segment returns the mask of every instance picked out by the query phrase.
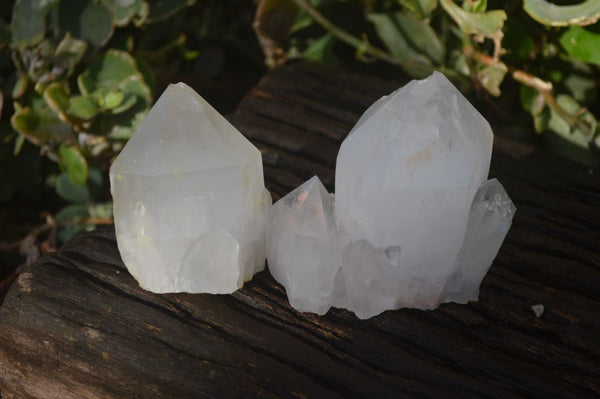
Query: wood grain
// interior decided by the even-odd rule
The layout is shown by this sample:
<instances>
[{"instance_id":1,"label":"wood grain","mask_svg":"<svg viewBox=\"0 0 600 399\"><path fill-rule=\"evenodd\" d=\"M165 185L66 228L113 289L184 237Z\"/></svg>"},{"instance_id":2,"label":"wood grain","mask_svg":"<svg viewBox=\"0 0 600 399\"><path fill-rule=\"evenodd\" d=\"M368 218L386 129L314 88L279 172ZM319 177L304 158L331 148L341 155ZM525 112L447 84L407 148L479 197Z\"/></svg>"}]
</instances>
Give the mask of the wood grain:
<instances>
[{"instance_id":1,"label":"wood grain","mask_svg":"<svg viewBox=\"0 0 600 399\"><path fill-rule=\"evenodd\" d=\"M499 178L519 208L506 241L482 285L480 301L467 305L445 304L435 311L399 310L361 321L345 310L333 309L324 317L295 312L288 304L283 288L265 270L233 295L152 294L141 289L121 263L112 226L79 236L20 275L0 309L0 389L2 398L206 398L245 397L329 398L344 397L377 398L427 397L528 398L593 398L600 394L600 178L543 152L535 151L498 137L494 152L491 175ZM267 186L277 199L316 173L333 190L335 156L341 140L370 102L400 85L327 66L300 62L271 71L239 106L231 120L263 153ZM538 319L529 307L543 303L546 312Z\"/></svg>"}]
</instances>

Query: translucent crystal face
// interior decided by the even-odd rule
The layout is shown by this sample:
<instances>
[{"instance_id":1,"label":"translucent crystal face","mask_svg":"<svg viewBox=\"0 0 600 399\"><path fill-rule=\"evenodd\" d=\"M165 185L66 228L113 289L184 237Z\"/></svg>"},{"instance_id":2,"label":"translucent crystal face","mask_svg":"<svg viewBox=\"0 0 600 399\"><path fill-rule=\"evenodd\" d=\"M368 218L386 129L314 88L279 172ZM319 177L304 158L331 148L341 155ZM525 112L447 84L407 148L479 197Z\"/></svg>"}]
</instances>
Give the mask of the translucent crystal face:
<instances>
[{"instance_id":1,"label":"translucent crystal face","mask_svg":"<svg viewBox=\"0 0 600 399\"><path fill-rule=\"evenodd\" d=\"M271 215L267 238L267 249L270 261L274 265L286 264L285 268L274 267L270 269L275 278L286 288L290 302L296 308L302 311L311 311L323 315L328 309L333 287L332 282L339 267L340 257L333 208L333 199L318 178L314 177L276 203L270 210Z\"/></svg>"},{"instance_id":2,"label":"translucent crystal face","mask_svg":"<svg viewBox=\"0 0 600 399\"><path fill-rule=\"evenodd\" d=\"M484 183L489 169L493 136L489 124L443 75L435 73L425 80L412 82L373 104L359 120L341 146L336 165L336 206L321 207L326 213L324 220L335 220L335 228L329 227L332 245L320 244L326 254L314 250L302 252L289 250L291 240L283 226L297 226L301 221L297 215L312 213L311 208L297 202L291 208L280 203L299 194L307 184L315 185L315 177L274 205L270 225L282 230L270 236L267 255L271 272L286 287L291 304L298 309L322 313L331 305L353 310L362 319L389 309L402 307L433 308L442 302L477 299L479 285L497 252L510 225L515 207L496 180ZM484 209L492 192L500 205ZM332 259L335 265L322 268L323 259ZM282 278L291 275L303 276L292 281ZM307 298L316 305L307 309ZM321 192L322 203L328 195ZM315 220L315 215L302 217Z\"/></svg>"},{"instance_id":3,"label":"translucent crystal face","mask_svg":"<svg viewBox=\"0 0 600 399\"><path fill-rule=\"evenodd\" d=\"M194 292L227 293L235 291L257 271L264 267L264 241L268 209L271 203L270 196L264 187L261 156L259 151L192 89L181 83L167 88L113 164L110 173L118 246L125 264L143 288L156 292Z\"/></svg>"},{"instance_id":4,"label":"translucent crystal face","mask_svg":"<svg viewBox=\"0 0 600 399\"><path fill-rule=\"evenodd\" d=\"M442 295L442 301L449 302L466 303L473 299L477 299L479 294L479 286L499 250L510 227L516 209L508 195L497 179L490 179L481 185L472 202L463 245L453 267L453 273L446 282Z\"/></svg>"}]
</instances>

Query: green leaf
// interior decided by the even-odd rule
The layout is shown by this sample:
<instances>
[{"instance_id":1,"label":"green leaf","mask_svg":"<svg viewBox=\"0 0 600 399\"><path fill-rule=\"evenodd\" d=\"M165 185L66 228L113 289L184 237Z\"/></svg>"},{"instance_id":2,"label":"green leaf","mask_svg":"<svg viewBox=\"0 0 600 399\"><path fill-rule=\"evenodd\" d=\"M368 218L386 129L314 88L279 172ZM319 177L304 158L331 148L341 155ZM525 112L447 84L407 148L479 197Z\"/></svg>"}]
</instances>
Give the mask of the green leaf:
<instances>
[{"instance_id":1,"label":"green leaf","mask_svg":"<svg viewBox=\"0 0 600 399\"><path fill-rule=\"evenodd\" d=\"M547 145L560 155L573 161L584 165L597 167L600 166L600 160L597 156L590 152L590 147L594 140L594 136L597 131L598 124L596 118L588 111L583 112L583 114L578 116L579 120L584 122L588 129L584 132L579 129L574 127L560 114L554 110L550 109L550 117L548 123L548 133L543 135L545 141ZM556 97L556 101L559 106L570 115L577 115L582 109L579 103L573 98L565 94L561 94Z\"/></svg>"},{"instance_id":2,"label":"green leaf","mask_svg":"<svg viewBox=\"0 0 600 399\"><path fill-rule=\"evenodd\" d=\"M42 111L42 110L46 110L48 107L42 93L32 92L28 99L28 101L30 106L35 110Z\"/></svg>"},{"instance_id":3,"label":"green leaf","mask_svg":"<svg viewBox=\"0 0 600 399\"><path fill-rule=\"evenodd\" d=\"M27 74L23 72L17 79L13 88L12 93L12 97L13 99L17 99L24 95L25 92L27 88L29 79Z\"/></svg>"},{"instance_id":4,"label":"green leaf","mask_svg":"<svg viewBox=\"0 0 600 399\"><path fill-rule=\"evenodd\" d=\"M417 56L418 54L412 47L397 26L390 15L385 13L367 13L367 19L374 24L377 34L385 46L392 55L403 60L408 60Z\"/></svg>"},{"instance_id":5,"label":"green leaf","mask_svg":"<svg viewBox=\"0 0 600 399\"><path fill-rule=\"evenodd\" d=\"M114 114L118 114L126 111L133 107L134 105L138 100L138 96L132 93L128 93L127 95L123 95L123 99L119 105L110 111Z\"/></svg>"},{"instance_id":6,"label":"green leaf","mask_svg":"<svg viewBox=\"0 0 600 399\"><path fill-rule=\"evenodd\" d=\"M58 45L54 54L54 65L68 71L68 75L71 75L72 71L81 60L87 49L87 42L73 38L70 33L66 33L63 39Z\"/></svg>"},{"instance_id":7,"label":"green leaf","mask_svg":"<svg viewBox=\"0 0 600 399\"><path fill-rule=\"evenodd\" d=\"M65 34L69 32L75 37L87 41L96 47L100 47L104 45L112 35L113 31L112 15L104 5L100 4L93 0L61 0L59 7L59 23L60 31Z\"/></svg>"},{"instance_id":8,"label":"green leaf","mask_svg":"<svg viewBox=\"0 0 600 399\"><path fill-rule=\"evenodd\" d=\"M431 70L425 66L433 65L430 60L443 61L445 50L444 46L439 40L431 28L426 23L415 18L402 13L371 13L367 15L367 19L374 24L377 33L380 38L390 53L404 63L404 68L412 77L419 78L423 78L430 74Z\"/></svg>"},{"instance_id":9,"label":"green leaf","mask_svg":"<svg viewBox=\"0 0 600 399\"><path fill-rule=\"evenodd\" d=\"M100 89L107 93L116 89L120 83L131 76L135 76L140 74L133 57L128 53L118 50L111 49L104 53L91 63L88 67L78 78L78 85L81 92L88 95Z\"/></svg>"},{"instance_id":10,"label":"green leaf","mask_svg":"<svg viewBox=\"0 0 600 399\"><path fill-rule=\"evenodd\" d=\"M76 204L68 205L55 214L54 217L58 222L70 222L89 217L88 206L84 205Z\"/></svg>"},{"instance_id":11,"label":"green leaf","mask_svg":"<svg viewBox=\"0 0 600 399\"><path fill-rule=\"evenodd\" d=\"M470 68L468 64L467 59L464 53L458 49L454 49L450 54L448 64L451 68L455 70L464 76L471 76L470 72Z\"/></svg>"},{"instance_id":12,"label":"green leaf","mask_svg":"<svg viewBox=\"0 0 600 399\"><path fill-rule=\"evenodd\" d=\"M463 2L463 9L464 9L471 12L478 13L482 13L486 11L487 9L487 0L470 0L472 1L467 1Z\"/></svg>"},{"instance_id":13,"label":"green leaf","mask_svg":"<svg viewBox=\"0 0 600 399\"><path fill-rule=\"evenodd\" d=\"M113 110L113 113L105 115L103 119L103 132L114 139L120 139L129 138L143 119L149 110L152 104L152 98L151 91L140 76L132 76L122 82L119 88L125 95L124 103L129 102L128 98L135 97L136 101L121 112L117 112L121 106Z\"/></svg>"},{"instance_id":14,"label":"green leaf","mask_svg":"<svg viewBox=\"0 0 600 399\"><path fill-rule=\"evenodd\" d=\"M59 196L68 201L78 204L87 204L91 198L90 194L89 189L86 185L80 185L73 182L71 180L66 173L62 173L59 177L56 182L56 190Z\"/></svg>"},{"instance_id":15,"label":"green leaf","mask_svg":"<svg viewBox=\"0 0 600 399\"><path fill-rule=\"evenodd\" d=\"M301 11L293 24L289 29L289 30L288 34L292 34L300 31L312 25L314 21L312 17L307 13L303 11Z\"/></svg>"},{"instance_id":16,"label":"green leaf","mask_svg":"<svg viewBox=\"0 0 600 399\"><path fill-rule=\"evenodd\" d=\"M562 34L559 40L561 45L567 52L571 56L592 64L600 65L600 34L585 29L579 26L571 26Z\"/></svg>"},{"instance_id":17,"label":"green leaf","mask_svg":"<svg viewBox=\"0 0 600 399\"><path fill-rule=\"evenodd\" d=\"M26 139L24 135L20 134L19 133L15 139L15 142L13 151L13 155L15 155L15 156L20 154L23 148Z\"/></svg>"},{"instance_id":18,"label":"green leaf","mask_svg":"<svg viewBox=\"0 0 600 399\"><path fill-rule=\"evenodd\" d=\"M588 142L592 140L598 126L598 123L594 115L583 107L571 96L565 94L561 94L556 97L557 104L570 115L577 115L577 119L582 122L584 126L587 126L587 129L581 130L577 128L572 128L572 132L580 132L585 137Z\"/></svg>"},{"instance_id":19,"label":"green leaf","mask_svg":"<svg viewBox=\"0 0 600 399\"><path fill-rule=\"evenodd\" d=\"M126 26L134 17L142 21L147 17L148 9L146 2L142 0L100 0L111 12L113 20L113 24L117 26Z\"/></svg>"},{"instance_id":20,"label":"green leaf","mask_svg":"<svg viewBox=\"0 0 600 399\"><path fill-rule=\"evenodd\" d=\"M585 111L580 115L582 107L575 99L568 95L561 94L556 97L556 103L569 115L575 116L588 127L585 132L572 126L570 122L560 113L550 108L547 129L552 136L548 138L548 142L556 152L575 161L582 162L576 158L582 156L590 147L590 143L594 140L594 135L597 130L598 124L596 118L589 111Z\"/></svg>"},{"instance_id":21,"label":"green leaf","mask_svg":"<svg viewBox=\"0 0 600 399\"><path fill-rule=\"evenodd\" d=\"M534 116L533 118L534 124L534 128L537 133L541 133L545 132L548 128L549 122L551 115L550 111L548 107L544 107L542 111Z\"/></svg>"},{"instance_id":22,"label":"green leaf","mask_svg":"<svg viewBox=\"0 0 600 399\"><path fill-rule=\"evenodd\" d=\"M406 14L400 12L390 15L402 32L404 36L417 51L430 57L433 62L437 64L442 64L445 56L445 46L430 25L416 18Z\"/></svg>"},{"instance_id":23,"label":"green leaf","mask_svg":"<svg viewBox=\"0 0 600 399\"><path fill-rule=\"evenodd\" d=\"M79 185L83 185L86 183L88 175L88 166L85 158L76 147L66 144L62 144L59 149L60 164L72 182Z\"/></svg>"},{"instance_id":24,"label":"green leaf","mask_svg":"<svg viewBox=\"0 0 600 399\"><path fill-rule=\"evenodd\" d=\"M58 237L60 242L65 242L69 240L77 234L85 230L87 226L79 223L79 220L84 219L89 217L88 207L86 205L76 204L71 204L60 210L54 217L61 225L58 232Z\"/></svg>"},{"instance_id":25,"label":"green leaf","mask_svg":"<svg viewBox=\"0 0 600 399\"><path fill-rule=\"evenodd\" d=\"M94 117L100 113L100 108L96 102L92 98L84 96L73 96L70 100L67 112L70 115L84 120L88 120Z\"/></svg>"},{"instance_id":26,"label":"green leaf","mask_svg":"<svg viewBox=\"0 0 600 399\"><path fill-rule=\"evenodd\" d=\"M593 104L597 97L597 84L592 74L579 71L575 71L568 75L563 79L562 83L569 91L577 102L587 104Z\"/></svg>"},{"instance_id":27,"label":"green leaf","mask_svg":"<svg viewBox=\"0 0 600 399\"><path fill-rule=\"evenodd\" d=\"M100 203L89 206L88 210L90 217L104 219L113 219L113 202L108 202L106 203Z\"/></svg>"},{"instance_id":28,"label":"green leaf","mask_svg":"<svg viewBox=\"0 0 600 399\"><path fill-rule=\"evenodd\" d=\"M497 63L484 67L478 71L478 79L486 90L493 96L497 97L501 95L500 86L508 70L507 66L501 62L497 62Z\"/></svg>"},{"instance_id":29,"label":"green leaf","mask_svg":"<svg viewBox=\"0 0 600 399\"><path fill-rule=\"evenodd\" d=\"M15 112L11 118L11 124L15 130L25 136L34 143L39 145L51 139L58 141L66 140L72 138L72 131L70 126L59 120L55 112L47 108L37 109L30 107L25 107Z\"/></svg>"},{"instance_id":30,"label":"green leaf","mask_svg":"<svg viewBox=\"0 0 600 399\"><path fill-rule=\"evenodd\" d=\"M453 0L440 0L442 6L445 10L459 26L462 31L468 34L475 34L482 35L489 38L494 38L501 33L504 22L507 18L505 11L501 10L494 10L483 13L476 13L467 11L455 4Z\"/></svg>"},{"instance_id":31,"label":"green leaf","mask_svg":"<svg viewBox=\"0 0 600 399\"><path fill-rule=\"evenodd\" d=\"M438 5L438 0L400 0L401 5L404 7L420 19L425 19L429 18Z\"/></svg>"},{"instance_id":32,"label":"green leaf","mask_svg":"<svg viewBox=\"0 0 600 399\"><path fill-rule=\"evenodd\" d=\"M525 85L521 85L520 90L520 99L523 109L530 113L533 116L540 114L544 108L545 105L545 101L542 94L536 90L529 87Z\"/></svg>"},{"instance_id":33,"label":"green leaf","mask_svg":"<svg viewBox=\"0 0 600 399\"><path fill-rule=\"evenodd\" d=\"M304 58L311 60L318 61L323 61L331 63L336 63L338 61L331 51L336 40L336 39L331 33L327 33L321 37L312 41L303 54Z\"/></svg>"},{"instance_id":34,"label":"green leaf","mask_svg":"<svg viewBox=\"0 0 600 399\"><path fill-rule=\"evenodd\" d=\"M551 26L586 25L595 23L600 17L600 2L597 0L586 0L578 4L570 5L557 5L546 0L524 0L523 7L526 12L535 20L542 24Z\"/></svg>"},{"instance_id":35,"label":"green leaf","mask_svg":"<svg viewBox=\"0 0 600 399\"><path fill-rule=\"evenodd\" d=\"M25 108L15 113L11 119L12 124L14 129L20 133L26 136L31 135L39 128L40 122L40 117L37 112L30 108ZM45 140L50 137L46 136L44 137L40 137L40 140Z\"/></svg>"},{"instance_id":36,"label":"green leaf","mask_svg":"<svg viewBox=\"0 0 600 399\"><path fill-rule=\"evenodd\" d=\"M69 106L69 93L61 83L57 82L53 82L45 88L43 95L50 108L58 112L66 112Z\"/></svg>"},{"instance_id":37,"label":"green leaf","mask_svg":"<svg viewBox=\"0 0 600 399\"><path fill-rule=\"evenodd\" d=\"M17 0L13 7L11 27L12 25L12 35L14 45L23 47L33 45L41 41L44 37L46 30L46 16L51 9L58 4L60 0Z\"/></svg>"},{"instance_id":38,"label":"green leaf","mask_svg":"<svg viewBox=\"0 0 600 399\"><path fill-rule=\"evenodd\" d=\"M124 97L124 96L123 92L119 91L118 89L107 94L104 98L103 104L103 108L108 110L113 109L122 104Z\"/></svg>"}]
</instances>

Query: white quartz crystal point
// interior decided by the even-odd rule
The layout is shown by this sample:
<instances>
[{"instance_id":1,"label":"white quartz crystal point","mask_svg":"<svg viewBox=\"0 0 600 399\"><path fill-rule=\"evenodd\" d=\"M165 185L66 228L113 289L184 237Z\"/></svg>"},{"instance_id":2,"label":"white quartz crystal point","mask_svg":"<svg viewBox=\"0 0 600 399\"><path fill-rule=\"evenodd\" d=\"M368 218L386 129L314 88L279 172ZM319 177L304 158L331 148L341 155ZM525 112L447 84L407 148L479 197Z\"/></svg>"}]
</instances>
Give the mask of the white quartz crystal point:
<instances>
[{"instance_id":1,"label":"white quartz crystal point","mask_svg":"<svg viewBox=\"0 0 600 399\"><path fill-rule=\"evenodd\" d=\"M119 250L126 266L143 288L155 292L232 293L264 267L266 222L272 197L264 187L263 172L260 152L200 96L184 83L171 84L160 97L112 165L110 172L111 191L113 196L115 225Z\"/></svg>"},{"instance_id":2,"label":"white quartz crystal point","mask_svg":"<svg viewBox=\"0 0 600 399\"><path fill-rule=\"evenodd\" d=\"M495 179L490 179L481 185L474 198L471 207L463 245L454 265L454 272L447 281L442 295L439 302L455 302L465 304L472 300L477 300L479 295L479 286L497 254L511 225L516 208L501 184Z\"/></svg>"},{"instance_id":3,"label":"white quartz crystal point","mask_svg":"<svg viewBox=\"0 0 600 399\"><path fill-rule=\"evenodd\" d=\"M340 266L340 256L332 197L327 191L319 179L315 176L275 203L270 210L270 220L267 230L267 257L270 273L285 287L291 306L300 311L324 314L330 307L335 275Z\"/></svg>"},{"instance_id":4,"label":"white quartz crystal point","mask_svg":"<svg viewBox=\"0 0 600 399\"><path fill-rule=\"evenodd\" d=\"M406 282L410 290L398 289L395 307L414 307L426 309L435 307L463 243L471 203L477 190L488 174L492 147L493 135L489 124L451 83L440 73L434 72L428 79L411 81L403 87L373 104L364 114L341 145L336 164L336 215L344 246L363 240L376 249L397 248L397 281Z\"/></svg>"},{"instance_id":5,"label":"white quartz crystal point","mask_svg":"<svg viewBox=\"0 0 600 399\"><path fill-rule=\"evenodd\" d=\"M497 179L486 180L490 162L493 136L489 124L442 74L435 73L427 79L413 82L374 103L360 119L342 145L337 160L335 202L315 176L272 206L268 230L267 256L271 273L286 289L291 305L298 310L323 314L332 306L349 309L362 319L374 316L384 311L404 307L432 309L445 302L465 303L478 297L480 284L502 244L516 209Z\"/></svg>"}]
</instances>

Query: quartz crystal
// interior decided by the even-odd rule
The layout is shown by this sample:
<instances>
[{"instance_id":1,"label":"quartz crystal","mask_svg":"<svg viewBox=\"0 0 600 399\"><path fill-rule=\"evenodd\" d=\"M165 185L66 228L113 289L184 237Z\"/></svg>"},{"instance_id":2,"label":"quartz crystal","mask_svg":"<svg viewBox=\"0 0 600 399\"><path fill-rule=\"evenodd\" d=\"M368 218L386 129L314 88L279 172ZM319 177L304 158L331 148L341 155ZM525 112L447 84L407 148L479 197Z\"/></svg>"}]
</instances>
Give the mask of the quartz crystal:
<instances>
[{"instance_id":1,"label":"quartz crystal","mask_svg":"<svg viewBox=\"0 0 600 399\"><path fill-rule=\"evenodd\" d=\"M264 268L265 254L265 231L271 198L264 186L261 154L249 141L192 89L183 83L171 84L160 97L112 165L110 172L111 190L114 202L114 215L118 247L125 265L143 288L155 292L231 293L239 288L257 272Z\"/></svg>"},{"instance_id":2,"label":"quartz crystal","mask_svg":"<svg viewBox=\"0 0 600 399\"><path fill-rule=\"evenodd\" d=\"M267 256L271 273L285 287L291 304L298 310L323 314L332 306L350 309L360 318L367 318L389 309L404 307L432 309L445 302L465 303L478 298L479 286L498 251L510 226L515 207L499 182L494 179L486 181L490 164L493 136L490 125L450 82L438 72L426 79L412 82L374 103L359 120L341 146L336 165L336 192L335 201L315 176L272 206L268 230Z\"/></svg>"}]
</instances>

